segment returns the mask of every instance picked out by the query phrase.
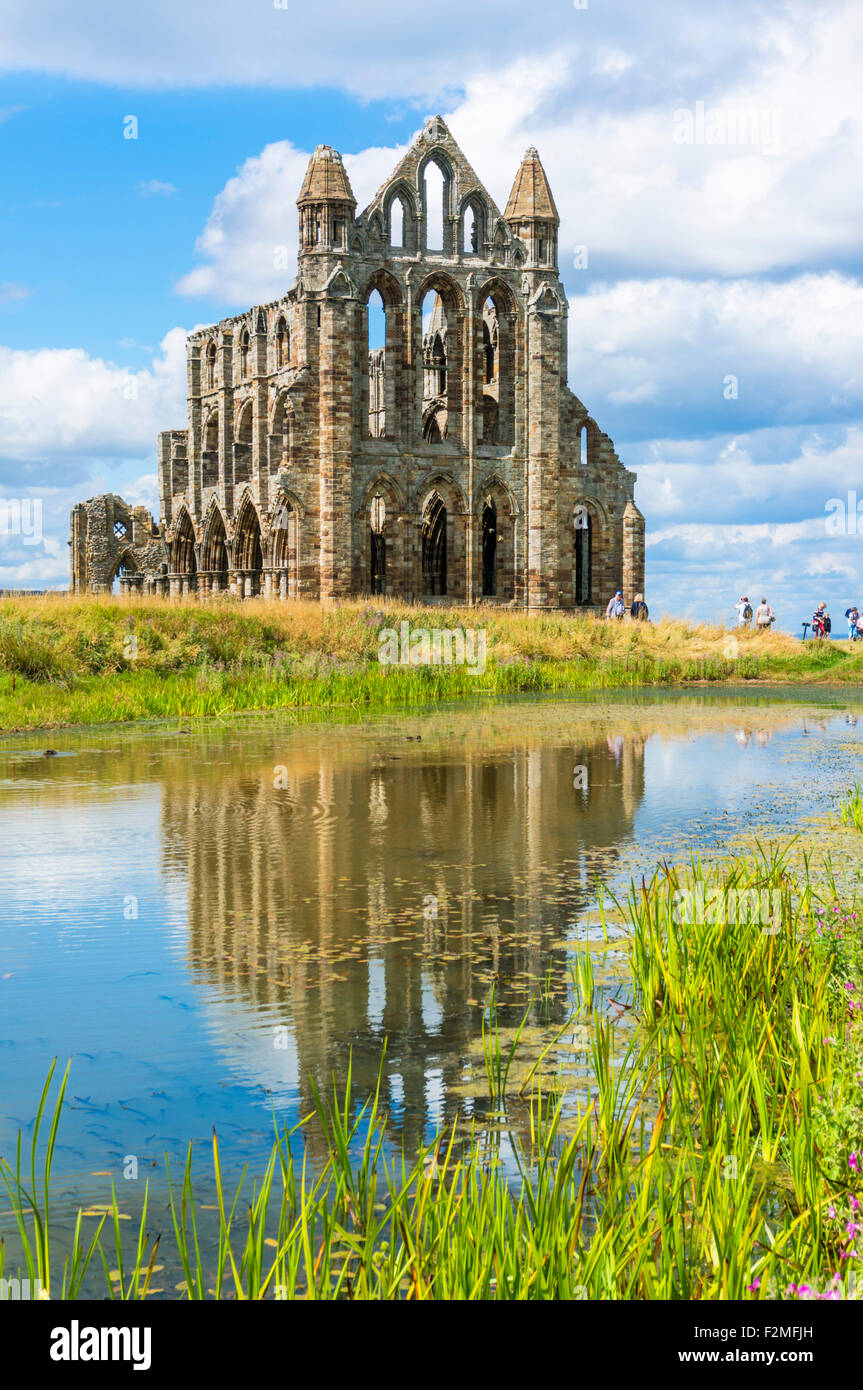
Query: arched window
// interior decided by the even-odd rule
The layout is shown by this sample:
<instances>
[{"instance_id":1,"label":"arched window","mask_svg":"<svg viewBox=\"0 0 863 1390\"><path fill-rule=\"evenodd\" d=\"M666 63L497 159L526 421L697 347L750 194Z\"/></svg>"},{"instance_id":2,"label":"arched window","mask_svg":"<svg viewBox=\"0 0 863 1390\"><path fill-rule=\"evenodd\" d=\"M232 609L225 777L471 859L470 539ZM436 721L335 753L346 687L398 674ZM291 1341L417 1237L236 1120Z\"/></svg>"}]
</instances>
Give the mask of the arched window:
<instances>
[{"instance_id":1,"label":"arched window","mask_svg":"<svg viewBox=\"0 0 863 1390\"><path fill-rule=\"evenodd\" d=\"M243 329L240 339L240 369L241 377L245 378L249 375L250 357L250 335L248 329Z\"/></svg>"},{"instance_id":2,"label":"arched window","mask_svg":"<svg viewBox=\"0 0 863 1390\"><path fill-rule=\"evenodd\" d=\"M223 519L218 509L214 509L208 521L202 552L202 569L217 580L213 587L216 592L225 587L228 568L228 559L226 533Z\"/></svg>"},{"instance_id":3,"label":"arched window","mask_svg":"<svg viewBox=\"0 0 863 1390\"><path fill-rule=\"evenodd\" d=\"M386 381L386 311L383 299L378 290L373 290L367 303L368 335L369 410L369 437L374 438L384 438L386 433L385 393Z\"/></svg>"},{"instance_id":4,"label":"arched window","mask_svg":"<svg viewBox=\"0 0 863 1390\"><path fill-rule=\"evenodd\" d=\"M424 184L426 223L426 249L432 251L441 251L445 249L444 240L445 194L446 180L442 169L432 160L427 164L424 175Z\"/></svg>"},{"instance_id":5,"label":"arched window","mask_svg":"<svg viewBox=\"0 0 863 1390\"><path fill-rule=\"evenodd\" d=\"M448 370L447 343L448 329L446 314L440 294L431 289L425 296L421 308L423 331L423 435L429 443L437 443L446 437L447 412Z\"/></svg>"},{"instance_id":6,"label":"arched window","mask_svg":"<svg viewBox=\"0 0 863 1390\"><path fill-rule=\"evenodd\" d=\"M579 455L580 466L587 467L589 454L588 447L588 431L586 426L583 426L580 431L580 457Z\"/></svg>"},{"instance_id":7,"label":"arched window","mask_svg":"<svg viewBox=\"0 0 863 1390\"><path fill-rule=\"evenodd\" d=\"M247 498L237 524L234 545L234 569L238 571L241 584L241 596L250 597L259 592L262 567L262 552L260 524L254 507Z\"/></svg>"},{"instance_id":8,"label":"arched window","mask_svg":"<svg viewBox=\"0 0 863 1390\"><path fill-rule=\"evenodd\" d=\"M207 389L214 389L216 382L216 368L217 352L215 342L211 340L207 346L205 357L206 365L206 381Z\"/></svg>"},{"instance_id":9,"label":"arched window","mask_svg":"<svg viewBox=\"0 0 863 1390\"><path fill-rule=\"evenodd\" d=\"M370 585L372 594L383 595L386 591L386 537L385 533L386 517L386 506L383 496L376 494L370 507Z\"/></svg>"},{"instance_id":10,"label":"arched window","mask_svg":"<svg viewBox=\"0 0 863 1390\"><path fill-rule=\"evenodd\" d=\"M238 483L249 480L251 474L253 443L253 406L251 401L247 401L242 408L238 424L234 449L234 482Z\"/></svg>"},{"instance_id":11,"label":"arched window","mask_svg":"<svg viewBox=\"0 0 863 1390\"><path fill-rule=\"evenodd\" d=\"M196 573L196 564L194 547L195 541L193 528L188 513L184 511L181 517L173 544L174 572L181 575L191 576Z\"/></svg>"},{"instance_id":12,"label":"arched window","mask_svg":"<svg viewBox=\"0 0 863 1390\"><path fill-rule=\"evenodd\" d=\"M469 205L465 210L463 222L463 236L462 251L466 254L475 254L478 250L478 230L476 214L474 208Z\"/></svg>"},{"instance_id":13,"label":"arched window","mask_svg":"<svg viewBox=\"0 0 863 1390\"><path fill-rule=\"evenodd\" d=\"M576 605L587 605L591 604L592 572L592 522L587 508L580 504L575 507L573 515L574 539L574 597Z\"/></svg>"},{"instance_id":14,"label":"arched window","mask_svg":"<svg viewBox=\"0 0 863 1390\"><path fill-rule=\"evenodd\" d=\"M208 418L204 431L202 458L202 487L217 486L219 479L219 416L218 411L213 411Z\"/></svg>"},{"instance_id":15,"label":"arched window","mask_svg":"<svg viewBox=\"0 0 863 1390\"><path fill-rule=\"evenodd\" d=\"M288 327L285 319L282 315L278 321L276 329L276 362L277 370L287 366L290 356L290 340Z\"/></svg>"},{"instance_id":16,"label":"arched window","mask_svg":"<svg viewBox=\"0 0 863 1390\"><path fill-rule=\"evenodd\" d=\"M424 508L421 533L422 583L423 594L429 596L445 595L447 591L447 509L439 494L435 491L428 500Z\"/></svg>"},{"instance_id":17,"label":"arched window","mask_svg":"<svg viewBox=\"0 0 863 1390\"><path fill-rule=\"evenodd\" d=\"M393 201L390 208L390 243L393 248L403 248L405 244L404 239L405 211L404 203L400 197L396 197Z\"/></svg>"},{"instance_id":18,"label":"arched window","mask_svg":"<svg viewBox=\"0 0 863 1390\"><path fill-rule=\"evenodd\" d=\"M482 558L482 596L493 596L497 594L496 575L497 526L497 512L493 498L489 495L483 504L481 530Z\"/></svg>"}]
</instances>

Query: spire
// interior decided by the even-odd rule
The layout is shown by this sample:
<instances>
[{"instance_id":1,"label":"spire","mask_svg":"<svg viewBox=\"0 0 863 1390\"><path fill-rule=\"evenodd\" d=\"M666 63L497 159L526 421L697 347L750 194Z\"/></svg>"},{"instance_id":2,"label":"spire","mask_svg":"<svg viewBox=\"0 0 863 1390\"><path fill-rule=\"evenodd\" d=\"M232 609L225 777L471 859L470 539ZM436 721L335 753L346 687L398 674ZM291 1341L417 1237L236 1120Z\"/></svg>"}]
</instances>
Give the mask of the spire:
<instances>
[{"instance_id":1,"label":"spire","mask_svg":"<svg viewBox=\"0 0 863 1390\"><path fill-rule=\"evenodd\" d=\"M516 175L504 214L506 222L540 219L559 225L560 220L547 178L536 148L531 146L526 152Z\"/></svg>"},{"instance_id":2,"label":"spire","mask_svg":"<svg viewBox=\"0 0 863 1390\"><path fill-rule=\"evenodd\" d=\"M318 145L315 150L308 165L298 199L298 206L313 203L336 201L348 202L354 206L356 202L340 153L327 145Z\"/></svg>"}]
</instances>

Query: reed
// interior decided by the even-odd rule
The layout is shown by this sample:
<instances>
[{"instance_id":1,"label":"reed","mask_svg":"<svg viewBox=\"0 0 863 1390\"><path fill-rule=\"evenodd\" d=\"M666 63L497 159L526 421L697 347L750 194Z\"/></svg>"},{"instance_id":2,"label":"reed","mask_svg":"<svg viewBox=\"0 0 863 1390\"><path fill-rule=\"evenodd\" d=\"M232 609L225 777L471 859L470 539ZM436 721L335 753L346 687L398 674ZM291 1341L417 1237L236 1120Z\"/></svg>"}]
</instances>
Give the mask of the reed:
<instances>
[{"instance_id":1,"label":"reed","mask_svg":"<svg viewBox=\"0 0 863 1390\"><path fill-rule=\"evenodd\" d=\"M836 897L830 877L792 866L792 847L756 846L717 865L661 866L617 905L625 915L640 1027L627 1036L594 1009L593 970L580 958L573 971L573 1022L591 1027L592 1095L580 1102L565 1095L555 1069L553 1037L517 1094L510 1073L521 1035L503 1043L491 994L482 1031L492 1123L461 1139L453 1129L411 1155L389 1142L381 1082L361 1106L353 1102L351 1075L292 1130L277 1134L262 1177L251 1183L247 1172L230 1191L214 1133L211 1162L217 1205L215 1238L196 1198L191 1147L181 1175L169 1175L170 1232L155 1233L146 1200L131 1249L124 1249L116 1195L89 1242L81 1238L81 1213L61 1267L49 1216L51 1167L68 1072L61 1079L44 1143L53 1071L41 1096L27 1165L20 1140L13 1161L0 1164L12 1205L22 1266L55 1298L75 1298L95 1289L121 1300L153 1297L155 1258L177 1274L183 1299L727 1299L849 1296L862 1228L863 943L858 909ZM301 1136L313 1124L324 1135L326 1160L321 1172L309 1172ZM503 1169L503 1138L514 1168ZM0 1245L0 1274L11 1259Z\"/></svg>"}]
</instances>

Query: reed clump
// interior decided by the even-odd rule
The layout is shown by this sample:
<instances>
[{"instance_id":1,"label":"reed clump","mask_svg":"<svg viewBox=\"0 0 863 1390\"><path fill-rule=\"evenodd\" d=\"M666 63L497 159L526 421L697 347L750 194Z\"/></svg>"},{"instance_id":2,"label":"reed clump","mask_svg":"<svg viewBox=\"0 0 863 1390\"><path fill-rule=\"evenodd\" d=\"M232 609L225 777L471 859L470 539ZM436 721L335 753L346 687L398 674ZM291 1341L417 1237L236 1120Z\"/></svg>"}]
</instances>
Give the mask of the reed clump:
<instances>
[{"instance_id":1,"label":"reed clump","mask_svg":"<svg viewBox=\"0 0 863 1390\"><path fill-rule=\"evenodd\" d=\"M595 1007L593 970L586 953L574 963L572 1023L590 1028L591 1096L578 1102L565 1095L551 1042L516 1092L511 1067L521 1032L503 1044L490 997L482 1039L492 1121L467 1139L448 1131L411 1156L389 1141L380 1088L358 1106L349 1078L293 1130L277 1134L264 1174L229 1191L215 1133L210 1157L217 1212L213 1231L197 1197L191 1147L182 1174L169 1174L170 1229L157 1231L146 1199L130 1244L124 1244L116 1195L87 1238L79 1212L71 1244L58 1254L50 1207L51 1170L67 1078L62 1078L43 1146L52 1076L39 1104L28 1161L21 1147L0 1168L13 1211L18 1270L40 1280L49 1298L76 1298L97 1286L112 1298L525 1299L719 1299L848 1297L861 1254L863 1138L863 940L860 911L826 878L792 866L791 848L756 847L708 870L696 858L683 868L662 865L622 901L639 1026L626 1036ZM323 1134L325 1161L320 1172L309 1169L301 1133L313 1124ZM0 1273L11 1272L12 1258L2 1245ZM177 1276L165 1286L154 1275L164 1267ZM513 1169L501 1163L504 1139Z\"/></svg>"}]
</instances>

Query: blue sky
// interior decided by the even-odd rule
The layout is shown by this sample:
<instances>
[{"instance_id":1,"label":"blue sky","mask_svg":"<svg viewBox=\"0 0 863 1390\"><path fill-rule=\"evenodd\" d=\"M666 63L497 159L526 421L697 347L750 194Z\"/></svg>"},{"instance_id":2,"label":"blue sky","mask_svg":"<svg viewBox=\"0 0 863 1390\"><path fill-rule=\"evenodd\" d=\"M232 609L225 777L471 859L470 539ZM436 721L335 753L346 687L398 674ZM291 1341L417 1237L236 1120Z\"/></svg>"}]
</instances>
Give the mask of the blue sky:
<instances>
[{"instance_id":1,"label":"blue sky","mask_svg":"<svg viewBox=\"0 0 863 1390\"><path fill-rule=\"evenodd\" d=\"M44 541L0 534L0 586L64 585L68 506L107 487L155 506L155 433L184 422L184 333L282 291L293 276L273 271L273 245L296 246L296 192L311 148L329 142L344 153L360 205L376 190L427 115L439 110L501 205L526 145L538 145L562 215L560 268L570 299L569 382L639 475L637 498L648 520L647 593L652 609L708 619L729 616L738 592L769 593L783 625L792 629L822 596L835 613L863 597L859 526L825 529L828 504L863 490L863 285L861 281L863 16L844 0L730 0L711 10L683 0L648 6L635 0L544 1L541 20L515 0L437 1L434 27L420 28L416 11L389 0L358 7L336 0L314 5L154 0L146 7L0 0L0 496L43 500ZM123 139L128 115L138 119L138 139Z\"/></svg>"}]
</instances>

